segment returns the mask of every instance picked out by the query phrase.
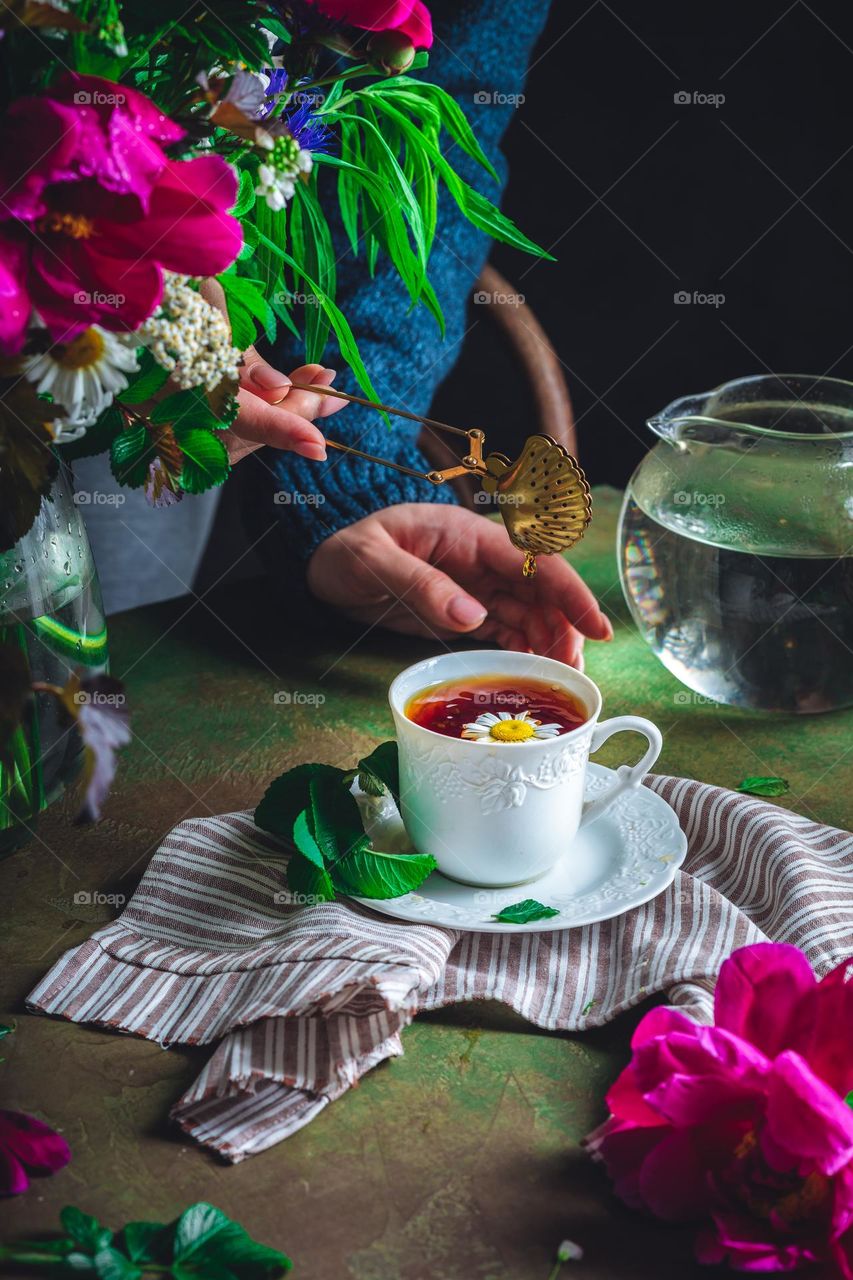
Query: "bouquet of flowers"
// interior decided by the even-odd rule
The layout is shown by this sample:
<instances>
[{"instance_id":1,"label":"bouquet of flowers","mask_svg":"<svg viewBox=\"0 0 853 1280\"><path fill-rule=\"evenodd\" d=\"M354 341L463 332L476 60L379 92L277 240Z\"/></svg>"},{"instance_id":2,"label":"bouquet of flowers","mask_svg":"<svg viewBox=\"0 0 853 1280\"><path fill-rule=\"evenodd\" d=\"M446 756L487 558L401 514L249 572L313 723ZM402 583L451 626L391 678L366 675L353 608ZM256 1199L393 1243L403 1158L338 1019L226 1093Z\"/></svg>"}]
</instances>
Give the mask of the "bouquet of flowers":
<instances>
[{"instance_id":1,"label":"bouquet of flowers","mask_svg":"<svg viewBox=\"0 0 853 1280\"><path fill-rule=\"evenodd\" d=\"M331 332L366 397L377 400L355 337L336 301L336 253L327 213L333 207L350 245L372 276L380 253L387 255L404 283L411 307L425 305L443 331L442 311L428 274L441 185L475 226L532 254L542 253L491 202L462 179L447 156L456 147L496 177L456 100L418 75L426 66L433 37L430 15L422 0L212 0L179 12L172 0L0 0L0 569L9 589L23 565L22 546L56 480L60 460L107 452L115 478L161 507L223 483L231 469L223 433L237 417L241 355L262 335L272 343L281 325L304 344L305 363L320 362ZM35 678L27 659L28 635L13 610L7 626L0 602L0 831L43 806L37 729L28 737L21 718L34 712L33 691L53 696L61 725L75 727L86 746L88 785L81 818L96 818L115 768L114 753L129 737L123 690L99 669L65 683ZM66 641L62 618L46 623Z\"/></svg>"},{"instance_id":2,"label":"bouquet of flowers","mask_svg":"<svg viewBox=\"0 0 853 1280\"><path fill-rule=\"evenodd\" d=\"M387 254L405 284L411 306L425 305L442 327L442 311L428 275L440 184L475 226L530 253L541 253L490 201L461 179L448 158L447 140L494 173L456 100L416 74L427 66L433 32L423 0L212 0L177 17L171 0L0 0L0 56L4 71L0 127L0 551L7 550L29 529L57 471L57 446L78 455L109 451L115 476L161 506L224 482L230 466L220 432L234 420L240 355L261 333L272 341L281 325L304 342L306 363L319 361L331 331L366 396L376 398L355 337L336 302L335 257L326 210L337 207L353 251L373 273L379 254ZM208 302L198 286L214 276L224 292L227 317Z\"/></svg>"}]
</instances>

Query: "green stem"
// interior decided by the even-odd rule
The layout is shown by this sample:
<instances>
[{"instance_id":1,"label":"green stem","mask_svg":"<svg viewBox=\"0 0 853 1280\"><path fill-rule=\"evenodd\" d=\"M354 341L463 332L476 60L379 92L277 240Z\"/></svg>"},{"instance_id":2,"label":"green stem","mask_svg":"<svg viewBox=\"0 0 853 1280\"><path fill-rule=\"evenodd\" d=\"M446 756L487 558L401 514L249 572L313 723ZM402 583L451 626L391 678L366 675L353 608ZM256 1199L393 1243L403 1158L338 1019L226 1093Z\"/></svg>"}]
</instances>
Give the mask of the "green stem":
<instances>
[{"instance_id":1,"label":"green stem","mask_svg":"<svg viewBox=\"0 0 853 1280\"><path fill-rule=\"evenodd\" d=\"M38 814L44 802L43 780L39 752L38 707L33 699L25 711L26 721L15 728L8 744L8 763L0 763L0 831L16 827L19 819L27 820ZM28 660L28 632L23 623L0 627L0 644L17 645Z\"/></svg>"},{"instance_id":2,"label":"green stem","mask_svg":"<svg viewBox=\"0 0 853 1280\"><path fill-rule=\"evenodd\" d=\"M337 74L327 76L295 86L293 92L303 93L309 90L330 85L358 76L376 74L376 69L368 63L364 63ZM288 100L291 95L288 93Z\"/></svg>"},{"instance_id":3,"label":"green stem","mask_svg":"<svg viewBox=\"0 0 853 1280\"><path fill-rule=\"evenodd\" d=\"M39 1250L37 1246L20 1248L0 1246L0 1264L7 1262L12 1262L23 1265L44 1266L56 1267L61 1265L63 1260L61 1255L51 1252ZM161 1264L145 1262L139 1264L143 1276L166 1275L172 1275L172 1264Z\"/></svg>"}]
</instances>

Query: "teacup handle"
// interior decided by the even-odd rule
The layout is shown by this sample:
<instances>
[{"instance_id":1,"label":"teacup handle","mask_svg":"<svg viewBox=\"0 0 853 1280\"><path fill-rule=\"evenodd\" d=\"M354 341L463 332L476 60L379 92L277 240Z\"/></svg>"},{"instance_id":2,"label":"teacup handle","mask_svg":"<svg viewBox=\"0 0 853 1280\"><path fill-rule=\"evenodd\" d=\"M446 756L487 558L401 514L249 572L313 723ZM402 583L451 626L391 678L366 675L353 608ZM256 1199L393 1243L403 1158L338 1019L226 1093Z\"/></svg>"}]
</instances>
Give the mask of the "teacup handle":
<instances>
[{"instance_id":1,"label":"teacup handle","mask_svg":"<svg viewBox=\"0 0 853 1280\"><path fill-rule=\"evenodd\" d=\"M627 715L611 718L597 725L593 731L590 747L590 754L594 754L613 734L624 731L635 731L643 735L649 743L649 748L636 765L622 765L616 770L617 780L603 795L585 805L580 823L585 826L599 817L607 810L618 795L630 788L638 788L646 774L655 763L662 749L662 736L656 725L644 718Z\"/></svg>"}]
</instances>

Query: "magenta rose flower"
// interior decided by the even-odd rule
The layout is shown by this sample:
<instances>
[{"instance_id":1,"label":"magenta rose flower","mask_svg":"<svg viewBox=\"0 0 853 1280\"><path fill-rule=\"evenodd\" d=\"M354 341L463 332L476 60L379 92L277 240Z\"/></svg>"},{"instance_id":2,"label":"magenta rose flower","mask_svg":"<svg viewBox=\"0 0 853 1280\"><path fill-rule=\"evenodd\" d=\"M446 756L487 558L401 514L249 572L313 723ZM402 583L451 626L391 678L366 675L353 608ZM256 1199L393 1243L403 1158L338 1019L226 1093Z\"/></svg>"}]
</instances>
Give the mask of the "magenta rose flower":
<instances>
[{"instance_id":1,"label":"magenta rose flower","mask_svg":"<svg viewBox=\"0 0 853 1280\"><path fill-rule=\"evenodd\" d=\"M433 42L431 15L422 0L309 0L325 15L335 20L367 31L376 32L391 30L397 31L409 41L414 48L430 48Z\"/></svg>"},{"instance_id":2,"label":"magenta rose flower","mask_svg":"<svg viewBox=\"0 0 853 1280\"><path fill-rule=\"evenodd\" d=\"M15 1195L26 1191L29 1185L29 1173L44 1175L54 1173L65 1166L71 1159L71 1151L63 1137L42 1122L24 1113L0 1109L0 1195Z\"/></svg>"},{"instance_id":3,"label":"magenta rose flower","mask_svg":"<svg viewBox=\"0 0 853 1280\"><path fill-rule=\"evenodd\" d=\"M735 952L722 966L715 994L715 1026L700 1026L673 1009L655 1008L638 1024L632 1043L632 1059L606 1096L611 1115L586 1141L595 1156L603 1160L619 1194L628 1203L671 1221L701 1221L695 1252L702 1263L727 1263L743 1271L789 1271L820 1262L828 1274L853 1280L853 1108L847 1100L853 1083L853 967L845 961L818 983L804 955L794 946L760 943Z\"/></svg>"},{"instance_id":4,"label":"magenta rose flower","mask_svg":"<svg viewBox=\"0 0 853 1280\"><path fill-rule=\"evenodd\" d=\"M212 155L176 162L162 148L183 138L183 131L142 94L129 87L90 76L66 75L44 96L14 101L0 125L0 346L8 352L20 351L33 306L56 341L69 341L95 322L112 331L136 329L155 309L161 298L163 269L190 275L214 275L232 263L242 244L240 224L226 213L236 199L237 175L223 159Z\"/></svg>"}]
</instances>

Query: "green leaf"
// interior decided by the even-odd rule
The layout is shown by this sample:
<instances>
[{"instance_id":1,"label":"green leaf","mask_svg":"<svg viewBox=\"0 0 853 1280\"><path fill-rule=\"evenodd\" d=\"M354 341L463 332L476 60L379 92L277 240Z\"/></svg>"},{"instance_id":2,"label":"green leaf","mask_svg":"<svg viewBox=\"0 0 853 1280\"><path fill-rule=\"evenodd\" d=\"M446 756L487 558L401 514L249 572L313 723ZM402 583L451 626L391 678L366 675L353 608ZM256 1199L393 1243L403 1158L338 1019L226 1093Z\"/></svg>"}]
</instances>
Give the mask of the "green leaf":
<instances>
[{"instance_id":1,"label":"green leaf","mask_svg":"<svg viewBox=\"0 0 853 1280\"><path fill-rule=\"evenodd\" d=\"M287 884L291 892L298 900L298 905L307 905L325 901L334 901L336 896L334 886L330 875L324 868L318 867L301 853L297 852L292 855L287 866Z\"/></svg>"},{"instance_id":2,"label":"green leaf","mask_svg":"<svg viewBox=\"0 0 853 1280\"><path fill-rule=\"evenodd\" d=\"M261 25L288 45L292 40L292 34L288 27L279 19L265 12L262 19Z\"/></svg>"},{"instance_id":3,"label":"green leaf","mask_svg":"<svg viewBox=\"0 0 853 1280\"><path fill-rule=\"evenodd\" d=\"M397 741L391 740L380 744L372 753L358 761L358 782L362 790L372 795L380 795L385 790L389 791L399 809L399 761Z\"/></svg>"},{"instance_id":4,"label":"green leaf","mask_svg":"<svg viewBox=\"0 0 853 1280\"><path fill-rule=\"evenodd\" d=\"M63 1229L84 1252L95 1254L98 1250L109 1246L113 1238L113 1233L99 1223L97 1219L73 1206L67 1206L60 1212L60 1219Z\"/></svg>"},{"instance_id":5,"label":"green leaf","mask_svg":"<svg viewBox=\"0 0 853 1280\"><path fill-rule=\"evenodd\" d=\"M372 899L387 899L401 896L418 888L438 864L431 855L417 854L408 855L387 853L369 849L369 841L366 836L362 844L357 846L332 868L332 877L336 890L345 894Z\"/></svg>"},{"instance_id":6,"label":"green leaf","mask_svg":"<svg viewBox=\"0 0 853 1280\"><path fill-rule=\"evenodd\" d=\"M844 1102L853 1109L853 1089L846 1096Z\"/></svg>"},{"instance_id":7,"label":"green leaf","mask_svg":"<svg viewBox=\"0 0 853 1280\"><path fill-rule=\"evenodd\" d=\"M333 863L343 857L364 838L364 829L358 806L345 780L334 779L328 775L312 778L309 783L310 815L311 831L324 858Z\"/></svg>"},{"instance_id":8,"label":"green leaf","mask_svg":"<svg viewBox=\"0 0 853 1280\"><path fill-rule=\"evenodd\" d=\"M242 221L243 240L243 244L241 249L237 256L237 261L244 262L250 260L254 255L259 243L258 233L255 225L246 218Z\"/></svg>"},{"instance_id":9,"label":"green leaf","mask_svg":"<svg viewBox=\"0 0 853 1280\"><path fill-rule=\"evenodd\" d=\"M284 261L305 278L308 285L313 291L321 306L326 310L337 337L342 357L349 365L366 397L377 403L378 397L360 354L350 326L343 314L333 301L325 295L313 279L308 279L299 265L289 253L263 235L260 239Z\"/></svg>"},{"instance_id":10,"label":"green leaf","mask_svg":"<svg viewBox=\"0 0 853 1280\"><path fill-rule=\"evenodd\" d=\"M15 1029L14 1026L6 1024L0 1024L0 1040L8 1035L13 1033Z\"/></svg>"},{"instance_id":11,"label":"green leaf","mask_svg":"<svg viewBox=\"0 0 853 1280\"><path fill-rule=\"evenodd\" d=\"M155 456L155 452L148 431L142 422L137 421L124 429L113 440L110 450L110 464L112 473L118 482L133 488L138 488L145 483L150 463Z\"/></svg>"},{"instance_id":12,"label":"green leaf","mask_svg":"<svg viewBox=\"0 0 853 1280\"><path fill-rule=\"evenodd\" d=\"M307 279L312 276L319 282L321 291L327 296L334 297L336 290L335 255L328 223L319 202L317 190L317 175L313 174L310 184L297 183L296 199L304 215L305 236L303 261ZM330 324L329 317L324 308L314 303L305 308L305 358L308 363L320 362L327 342Z\"/></svg>"},{"instance_id":13,"label":"green leaf","mask_svg":"<svg viewBox=\"0 0 853 1280\"><path fill-rule=\"evenodd\" d=\"M271 296L270 304L277 318L297 340L301 340L301 335L290 312L288 304L285 299L289 294L284 284L283 277L280 276Z\"/></svg>"},{"instance_id":14,"label":"green leaf","mask_svg":"<svg viewBox=\"0 0 853 1280\"><path fill-rule=\"evenodd\" d=\"M560 914L559 910L546 906L533 899L526 899L515 904L510 905L493 915L493 919L502 922L520 924L553 917Z\"/></svg>"},{"instance_id":15,"label":"green leaf","mask_svg":"<svg viewBox=\"0 0 853 1280\"><path fill-rule=\"evenodd\" d=\"M252 209L255 203L255 179L250 172L244 170L240 172L238 191L235 204L231 210L232 216L241 218Z\"/></svg>"},{"instance_id":16,"label":"green leaf","mask_svg":"<svg viewBox=\"0 0 853 1280\"><path fill-rule=\"evenodd\" d=\"M255 343L257 335L256 326L248 309L238 300L232 296L228 300L228 318L231 330L232 342L240 351L244 351Z\"/></svg>"},{"instance_id":17,"label":"green leaf","mask_svg":"<svg viewBox=\"0 0 853 1280\"><path fill-rule=\"evenodd\" d=\"M118 1249L107 1246L98 1250L94 1257L94 1268L99 1280L140 1280L144 1273L123 1254Z\"/></svg>"},{"instance_id":18,"label":"green leaf","mask_svg":"<svg viewBox=\"0 0 853 1280\"><path fill-rule=\"evenodd\" d=\"M765 797L779 797L789 792L790 786L787 781L779 777L748 776L744 778L737 788L738 792Z\"/></svg>"},{"instance_id":19,"label":"green leaf","mask_svg":"<svg viewBox=\"0 0 853 1280\"><path fill-rule=\"evenodd\" d=\"M399 204L407 218L420 259L425 268L425 238L420 206L393 151L389 145L373 113L369 103L363 102L365 113L362 117L342 113L339 118L351 120L364 130L365 160L368 165L374 166L380 177L388 183L389 191L382 202L381 211L389 210Z\"/></svg>"},{"instance_id":20,"label":"green leaf","mask_svg":"<svg viewBox=\"0 0 853 1280\"><path fill-rule=\"evenodd\" d=\"M317 763L307 763L299 765L276 778L269 786L254 813L255 824L261 829L292 842L295 822L301 812L310 808L309 784L312 779L325 775L343 782L344 771L329 765Z\"/></svg>"},{"instance_id":21,"label":"green leaf","mask_svg":"<svg viewBox=\"0 0 853 1280\"><path fill-rule=\"evenodd\" d=\"M455 99L437 84L411 80L407 77L398 77L372 86L370 91L380 94L415 96L421 95L437 108L443 126L461 149L480 164L498 182L498 174L483 151L463 111Z\"/></svg>"},{"instance_id":22,"label":"green leaf","mask_svg":"<svg viewBox=\"0 0 853 1280\"><path fill-rule=\"evenodd\" d=\"M222 1211L208 1204L201 1203L191 1207L179 1219L175 1230L174 1249L174 1262L180 1264L180 1271L173 1266L173 1274L191 1275L212 1280L216 1273L215 1267L224 1268L222 1275L230 1273L238 1280L263 1280L284 1275L293 1265L283 1253L253 1241L243 1227L229 1219Z\"/></svg>"},{"instance_id":23,"label":"green leaf","mask_svg":"<svg viewBox=\"0 0 853 1280\"><path fill-rule=\"evenodd\" d=\"M64 1256L62 1264L63 1270L68 1270L80 1273L94 1274L94 1260L92 1256L81 1251L74 1250L68 1253Z\"/></svg>"},{"instance_id":24,"label":"green leaf","mask_svg":"<svg viewBox=\"0 0 853 1280\"><path fill-rule=\"evenodd\" d=\"M150 351L146 350L140 359L140 370L133 378L126 389L117 396L118 400L122 403L134 406L145 402L157 393L169 378L169 372L156 362Z\"/></svg>"},{"instance_id":25,"label":"green leaf","mask_svg":"<svg viewBox=\"0 0 853 1280\"><path fill-rule=\"evenodd\" d=\"M550 261L556 261L551 254L524 235L506 215L486 197L464 182L441 156L439 170L445 184L462 212L473 225L493 238L534 256Z\"/></svg>"},{"instance_id":26,"label":"green leaf","mask_svg":"<svg viewBox=\"0 0 853 1280\"><path fill-rule=\"evenodd\" d=\"M308 810L303 810L297 817L293 827L293 841L300 854L317 868L325 870L324 854L313 834Z\"/></svg>"},{"instance_id":27,"label":"green leaf","mask_svg":"<svg viewBox=\"0 0 853 1280\"><path fill-rule=\"evenodd\" d=\"M192 427L187 428L175 427L175 436L184 457L179 482L184 491L194 494L201 493L224 482L231 470L225 445L220 437L208 430Z\"/></svg>"},{"instance_id":28,"label":"green leaf","mask_svg":"<svg viewBox=\"0 0 853 1280\"><path fill-rule=\"evenodd\" d=\"M121 1233L121 1245L133 1262L166 1261L171 1255L171 1228L159 1223L134 1221L126 1224Z\"/></svg>"},{"instance_id":29,"label":"green leaf","mask_svg":"<svg viewBox=\"0 0 853 1280\"><path fill-rule=\"evenodd\" d=\"M276 329L274 314L270 305L264 295L260 282L231 273L224 273L217 277L225 293L229 314L234 303L246 310L260 323L270 341L274 341Z\"/></svg>"},{"instance_id":30,"label":"green leaf","mask_svg":"<svg viewBox=\"0 0 853 1280\"><path fill-rule=\"evenodd\" d=\"M409 145L428 145L431 159L448 190L465 216L476 226L494 238L535 256L553 261L553 257L523 234L493 203L470 186L458 175L437 146L429 144L429 140L406 114L401 111L387 98L382 98L381 110L397 122Z\"/></svg>"},{"instance_id":31,"label":"green leaf","mask_svg":"<svg viewBox=\"0 0 853 1280\"><path fill-rule=\"evenodd\" d=\"M149 416L150 423L157 425L172 425L176 430L182 427L188 428L217 429L220 424L218 417L213 412L206 398L204 387L200 386L175 392L156 404Z\"/></svg>"}]
</instances>

